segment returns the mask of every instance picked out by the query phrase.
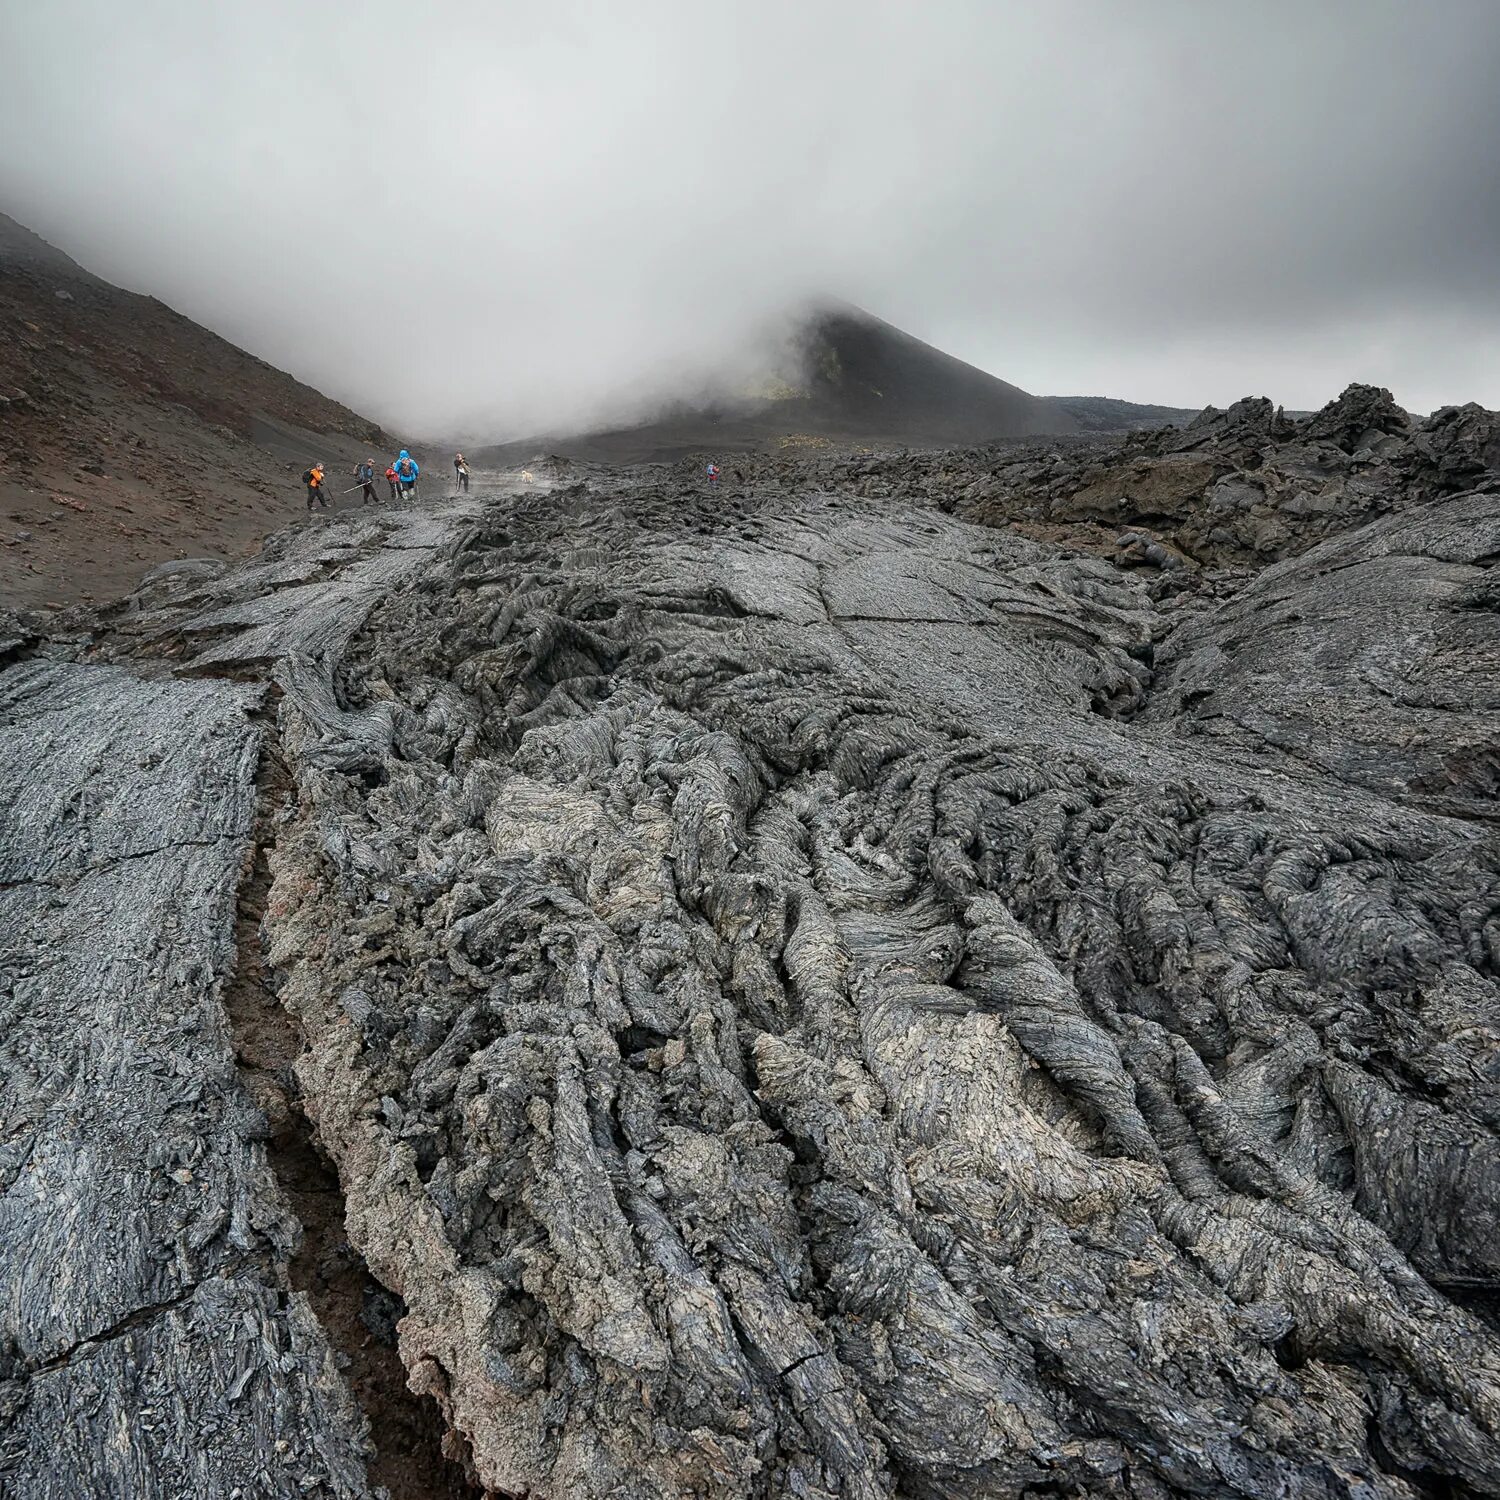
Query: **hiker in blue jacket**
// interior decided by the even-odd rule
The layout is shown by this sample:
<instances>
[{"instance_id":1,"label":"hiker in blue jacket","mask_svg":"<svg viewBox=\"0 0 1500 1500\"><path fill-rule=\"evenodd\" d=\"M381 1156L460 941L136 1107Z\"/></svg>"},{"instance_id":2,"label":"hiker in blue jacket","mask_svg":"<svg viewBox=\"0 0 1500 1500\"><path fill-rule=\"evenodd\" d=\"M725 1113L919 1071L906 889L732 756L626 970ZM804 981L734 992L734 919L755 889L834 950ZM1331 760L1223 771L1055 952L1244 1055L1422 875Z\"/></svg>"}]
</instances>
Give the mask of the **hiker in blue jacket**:
<instances>
[{"instance_id":1,"label":"hiker in blue jacket","mask_svg":"<svg viewBox=\"0 0 1500 1500\"><path fill-rule=\"evenodd\" d=\"M401 496L413 494L420 471L419 466L406 449L401 451L394 466Z\"/></svg>"}]
</instances>

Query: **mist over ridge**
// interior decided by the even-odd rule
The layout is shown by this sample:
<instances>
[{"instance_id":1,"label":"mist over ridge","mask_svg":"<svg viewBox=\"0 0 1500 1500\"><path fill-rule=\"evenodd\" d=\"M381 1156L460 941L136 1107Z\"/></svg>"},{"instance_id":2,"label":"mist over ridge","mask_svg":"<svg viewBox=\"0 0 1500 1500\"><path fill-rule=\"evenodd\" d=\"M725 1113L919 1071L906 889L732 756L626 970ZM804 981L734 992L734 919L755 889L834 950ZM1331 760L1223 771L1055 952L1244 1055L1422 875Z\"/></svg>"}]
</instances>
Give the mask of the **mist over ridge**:
<instances>
[{"instance_id":1,"label":"mist over ridge","mask_svg":"<svg viewBox=\"0 0 1500 1500\"><path fill-rule=\"evenodd\" d=\"M95 0L60 0L0 17L6 55L24 59L0 103L0 129L17 145L0 164L6 209L104 277L152 294L373 418L409 429L502 437L640 416L662 400L714 390L772 320L811 295L836 294L1030 392L1090 392L1196 407L1258 390L1291 407L1317 407L1354 378L1386 385L1414 411L1471 398L1500 405L1500 296L1493 275L1498 206L1492 175L1474 170L1473 146L1496 135L1494 9L1464 0L1427 13L1396 5L1264 6L1236 15L1164 0L1114 12L1095 5L647 5L630 11L450 0L426 7L270 3L233 9L154 0L125 9Z\"/></svg>"}]
</instances>

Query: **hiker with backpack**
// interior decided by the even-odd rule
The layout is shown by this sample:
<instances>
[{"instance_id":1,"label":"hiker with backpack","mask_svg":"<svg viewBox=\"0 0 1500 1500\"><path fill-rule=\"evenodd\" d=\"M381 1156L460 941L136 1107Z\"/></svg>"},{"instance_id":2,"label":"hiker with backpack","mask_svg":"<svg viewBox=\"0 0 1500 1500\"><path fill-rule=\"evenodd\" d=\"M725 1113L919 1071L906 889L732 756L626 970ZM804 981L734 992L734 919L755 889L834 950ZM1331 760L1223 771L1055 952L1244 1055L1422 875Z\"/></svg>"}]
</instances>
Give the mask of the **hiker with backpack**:
<instances>
[{"instance_id":1,"label":"hiker with backpack","mask_svg":"<svg viewBox=\"0 0 1500 1500\"><path fill-rule=\"evenodd\" d=\"M394 466L399 490L402 497L414 494L420 472L419 465L410 455L408 450L402 449Z\"/></svg>"},{"instance_id":2,"label":"hiker with backpack","mask_svg":"<svg viewBox=\"0 0 1500 1500\"><path fill-rule=\"evenodd\" d=\"M362 491L361 504L379 503L375 488L375 473L373 457L356 465L353 473Z\"/></svg>"},{"instance_id":3,"label":"hiker with backpack","mask_svg":"<svg viewBox=\"0 0 1500 1500\"><path fill-rule=\"evenodd\" d=\"M388 465L385 472L385 476L388 482L391 500L395 501L397 497L397 476L396 471L393 465Z\"/></svg>"},{"instance_id":4,"label":"hiker with backpack","mask_svg":"<svg viewBox=\"0 0 1500 1500\"><path fill-rule=\"evenodd\" d=\"M302 475L307 491L307 511L311 513L315 500L322 508L327 509L325 483L325 472L321 461L317 461Z\"/></svg>"},{"instance_id":5,"label":"hiker with backpack","mask_svg":"<svg viewBox=\"0 0 1500 1500\"><path fill-rule=\"evenodd\" d=\"M717 490L720 482L720 470L717 464L711 461L706 464L707 482L711 490Z\"/></svg>"},{"instance_id":6,"label":"hiker with backpack","mask_svg":"<svg viewBox=\"0 0 1500 1500\"><path fill-rule=\"evenodd\" d=\"M466 493L469 488L469 468L461 452L455 455L453 462L455 473L456 481L461 491Z\"/></svg>"}]
</instances>

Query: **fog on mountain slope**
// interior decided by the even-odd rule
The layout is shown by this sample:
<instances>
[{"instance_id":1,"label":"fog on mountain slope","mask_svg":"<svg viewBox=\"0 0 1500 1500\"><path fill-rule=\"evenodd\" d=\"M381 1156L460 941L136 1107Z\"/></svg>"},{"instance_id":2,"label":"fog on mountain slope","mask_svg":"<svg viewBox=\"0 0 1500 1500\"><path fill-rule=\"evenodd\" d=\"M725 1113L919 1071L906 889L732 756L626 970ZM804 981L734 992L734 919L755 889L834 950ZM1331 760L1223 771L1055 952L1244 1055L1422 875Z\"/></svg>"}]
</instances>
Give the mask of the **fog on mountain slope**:
<instances>
[{"instance_id":1,"label":"fog on mountain slope","mask_svg":"<svg viewBox=\"0 0 1500 1500\"><path fill-rule=\"evenodd\" d=\"M315 459L330 463L339 477L361 457L393 455L397 439L374 424L158 301L116 288L0 213L0 362L0 600L12 607L65 602L84 594L101 600L128 590L143 571L168 557L242 555L288 519L298 475Z\"/></svg>"},{"instance_id":2,"label":"fog on mountain slope","mask_svg":"<svg viewBox=\"0 0 1500 1500\"><path fill-rule=\"evenodd\" d=\"M0 100L0 188L20 216L110 278L151 293L375 418L491 439L639 417L649 404L698 389L789 302L828 288L1025 390L1086 392L1195 408L1259 391L1290 407L1316 408L1354 379L1389 387L1409 410L1474 399L1500 406L1500 289L1493 274L1497 216L1487 152L1496 133L1498 22L1488 0L1207 6L1162 0L1119 6L765 0L618 7L452 0L426 7L374 0L355 15L324 0L209 7L172 0L53 0L0 7L0 52L17 59Z\"/></svg>"},{"instance_id":3,"label":"fog on mountain slope","mask_svg":"<svg viewBox=\"0 0 1500 1500\"><path fill-rule=\"evenodd\" d=\"M1036 434L1073 432L1080 424L1065 404L1040 399L934 348L861 309L823 297L767 327L739 370L726 369L707 395L684 397L633 425L597 431L551 433L475 450L496 462L525 457L539 445L563 454L607 461L658 461L697 452L732 453L786 444L938 445L971 443ZM1109 419L1103 411L1095 413L1100 426Z\"/></svg>"},{"instance_id":4,"label":"fog on mountain slope","mask_svg":"<svg viewBox=\"0 0 1500 1500\"><path fill-rule=\"evenodd\" d=\"M334 498L355 462L370 457L382 468L401 444L416 443L427 471L425 497L443 492L448 456L427 434L391 434L155 300L116 288L14 221L0 214L0 306L18 333L0 345L0 403L7 422L0 444L0 515L17 529L7 538L0 529L0 590L13 606L124 592L144 568L169 556L236 557L284 521L301 496L297 476L316 460L329 464ZM471 451L471 457L490 463L532 458L538 444L573 454L635 459L775 449L787 444L890 446L985 441L1072 429L1077 421L1068 404L1038 400L848 305L824 303L762 329L742 364L722 371L710 401L679 405L638 428ZM1131 424L1108 406L1088 410L1086 426Z\"/></svg>"}]
</instances>

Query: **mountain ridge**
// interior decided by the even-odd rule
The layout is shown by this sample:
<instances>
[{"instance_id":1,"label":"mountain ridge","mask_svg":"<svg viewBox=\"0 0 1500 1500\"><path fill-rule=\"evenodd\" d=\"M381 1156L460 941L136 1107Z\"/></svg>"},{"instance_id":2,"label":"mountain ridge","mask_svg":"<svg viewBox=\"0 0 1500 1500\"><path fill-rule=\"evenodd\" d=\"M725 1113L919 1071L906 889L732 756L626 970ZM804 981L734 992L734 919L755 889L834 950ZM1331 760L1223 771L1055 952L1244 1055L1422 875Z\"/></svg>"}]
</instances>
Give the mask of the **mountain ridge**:
<instances>
[{"instance_id":1,"label":"mountain ridge","mask_svg":"<svg viewBox=\"0 0 1500 1500\"><path fill-rule=\"evenodd\" d=\"M188 554L228 558L253 549L266 534L291 518L301 501L300 472L316 458L340 471L368 453L385 454L397 441L378 425L150 296L115 287L12 218L0 213L0 319L16 330L0 347L0 592L16 603L37 604L70 593L63 576L87 577L101 594L121 592L151 563Z\"/></svg>"},{"instance_id":2,"label":"mountain ridge","mask_svg":"<svg viewBox=\"0 0 1500 1500\"><path fill-rule=\"evenodd\" d=\"M1067 406L1030 393L933 346L868 311L837 299L821 298L792 320L768 366L739 395L680 401L638 423L578 432L549 433L475 448L484 461L522 461L541 449L571 458L604 462L674 461L704 451L727 454L791 447L878 446L936 447L1077 432L1084 426Z\"/></svg>"}]
</instances>

